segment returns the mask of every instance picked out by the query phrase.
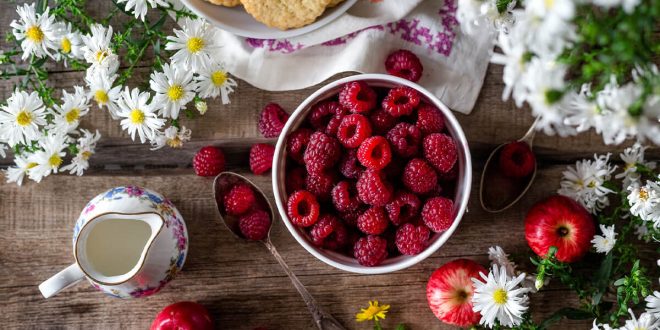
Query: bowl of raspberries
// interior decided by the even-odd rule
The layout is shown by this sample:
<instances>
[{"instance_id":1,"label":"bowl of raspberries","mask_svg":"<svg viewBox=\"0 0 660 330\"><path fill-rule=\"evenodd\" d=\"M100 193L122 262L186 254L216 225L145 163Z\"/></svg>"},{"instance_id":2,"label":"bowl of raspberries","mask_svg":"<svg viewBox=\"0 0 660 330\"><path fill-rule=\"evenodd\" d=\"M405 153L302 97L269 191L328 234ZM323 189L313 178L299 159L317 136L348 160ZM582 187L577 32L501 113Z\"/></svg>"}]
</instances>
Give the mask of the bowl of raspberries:
<instances>
[{"instance_id":1,"label":"bowl of raspberries","mask_svg":"<svg viewBox=\"0 0 660 330\"><path fill-rule=\"evenodd\" d=\"M428 91L415 83L395 76L379 74L361 74L338 80L323 87L304 100L290 117L277 141L273 163L273 188L277 207L287 228L298 242L313 255L324 262L340 269L357 273L374 274L391 272L409 267L428 257L444 244L458 226L466 208L472 180L471 156L464 133L450 110Z\"/></svg>"}]
</instances>

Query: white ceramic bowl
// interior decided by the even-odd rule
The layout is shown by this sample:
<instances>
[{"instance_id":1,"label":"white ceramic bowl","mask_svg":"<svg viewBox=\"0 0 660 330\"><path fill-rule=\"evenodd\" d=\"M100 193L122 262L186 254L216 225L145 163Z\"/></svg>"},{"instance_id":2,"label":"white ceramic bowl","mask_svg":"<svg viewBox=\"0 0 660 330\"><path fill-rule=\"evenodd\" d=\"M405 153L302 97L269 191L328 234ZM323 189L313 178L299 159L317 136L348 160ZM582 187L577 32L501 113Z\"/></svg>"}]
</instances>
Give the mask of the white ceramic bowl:
<instances>
[{"instance_id":1,"label":"white ceramic bowl","mask_svg":"<svg viewBox=\"0 0 660 330\"><path fill-rule=\"evenodd\" d=\"M233 34L244 37L262 39L275 39L288 38L304 34L317 29L329 23L343 14L353 5L358 1L356 0L347 0L332 8L328 8L315 22L300 28L285 30L280 30L275 28L271 28L256 20L240 6L232 7L226 7L212 4L204 0L180 0L183 4L197 15L203 17L220 28Z\"/></svg>"},{"instance_id":2,"label":"white ceramic bowl","mask_svg":"<svg viewBox=\"0 0 660 330\"><path fill-rule=\"evenodd\" d=\"M273 190L277 208L287 228L297 241L310 253L327 264L346 271L365 274L375 274L388 273L409 267L425 259L439 249L449 238L459 225L466 208L470 193L472 180L472 167L470 151L463 131L455 117L445 105L427 90L415 83L394 76L379 74L362 74L345 78L332 82L316 91L301 103L288 120L277 142L272 171ZM415 89L422 95L422 100L434 105L441 110L445 118L447 130L451 136L455 139L458 151L458 175L454 200L454 221L451 227L445 232L434 234L431 238L429 246L420 254L413 256L398 256L386 259L382 264L374 267L361 266L354 258L335 252L316 247L309 241L304 230L292 224L287 216L286 203L288 197L285 187L286 143L288 134L298 128L306 117L312 105L338 93L344 84L352 81L366 81L370 86L391 88L400 85L404 85Z\"/></svg>"}]
</instances>

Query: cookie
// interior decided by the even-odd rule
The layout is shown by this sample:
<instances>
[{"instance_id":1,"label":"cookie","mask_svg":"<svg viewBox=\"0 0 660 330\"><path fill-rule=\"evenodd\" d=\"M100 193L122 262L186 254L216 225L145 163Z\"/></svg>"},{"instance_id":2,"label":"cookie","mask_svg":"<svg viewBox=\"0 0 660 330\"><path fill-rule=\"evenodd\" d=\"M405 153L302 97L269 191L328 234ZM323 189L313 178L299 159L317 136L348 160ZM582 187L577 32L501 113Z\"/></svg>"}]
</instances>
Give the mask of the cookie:
<instances>
[{"instance_id":1,"label":"cookie","mask_svg":"<svg viewBox=\"0 0 660 330\"><path fill-rule=\"evenodd\" d=\"M241 4L241 1L239 0L205 0L213 4L228 7L233 7L237 6Z\"/></svg>"},{"instance_id":2,"label":"cookie","mask_svg":"<svg viewBox=\"0 0 660 330\"><path fill-rule=\"evenodd\" d=\"M332 1L328 4L328 8L331 8L336 6L341 3L345 1L346 0L330 0Z\"/></svg>"},{"instance_id":3,"label":"cookie","mask_svg":"<svg viewBox=\"0 0 660 330\"><path fill-rule=\"evenodd\" d=\"M283 30L305 26L315 21L323 13L325 9L333 0L241 0L246 11L250 14L258 21L270 27L274 27Z\"/></svg>"}]
</instances>

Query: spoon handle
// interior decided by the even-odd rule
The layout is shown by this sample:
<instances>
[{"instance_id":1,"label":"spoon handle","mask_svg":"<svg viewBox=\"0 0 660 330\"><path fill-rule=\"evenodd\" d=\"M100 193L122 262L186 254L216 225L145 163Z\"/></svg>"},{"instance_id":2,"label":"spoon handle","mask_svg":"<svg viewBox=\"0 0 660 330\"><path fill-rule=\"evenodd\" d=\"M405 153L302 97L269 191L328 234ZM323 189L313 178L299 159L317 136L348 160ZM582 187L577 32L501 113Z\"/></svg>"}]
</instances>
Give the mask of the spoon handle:
<instances>
[{"instance_id":1,"label":"spoon handle","mask_svg":"<svg viewBox=\"0 0 660 330\"><path fill-rule=\"evenodd\" d=\"M319 306L314 298L307 290L303 284L299 281L297 277L290 269L282 257L268 238L264 243L269 251L270 251L285 272L289 277L292 283L299 293L305 302L312 316L317 327L321 330L346 330L332 315L326 312Z\"/></svg>"},{"instance_id":2,"label":"spoon handle","mask_svg":"<svg viewBox=\"0 0 660 330\"><path fill-rule=\"evenodd\" d=\"M532 146L536 131L536 126L540 120L540 117L537 117L524 136L517 141L519 141L524 142L528 144L531 149Z\"/></svg>"}]
</instances>

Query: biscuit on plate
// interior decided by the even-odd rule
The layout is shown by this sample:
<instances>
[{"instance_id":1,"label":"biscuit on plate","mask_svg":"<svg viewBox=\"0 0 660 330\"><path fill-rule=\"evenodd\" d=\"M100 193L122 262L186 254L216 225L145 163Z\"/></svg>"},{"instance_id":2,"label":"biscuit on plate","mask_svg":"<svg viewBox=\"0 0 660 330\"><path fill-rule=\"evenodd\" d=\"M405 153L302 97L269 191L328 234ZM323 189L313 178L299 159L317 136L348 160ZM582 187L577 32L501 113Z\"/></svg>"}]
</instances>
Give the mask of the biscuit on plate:
<instances>
[{"instance_id":1,"label":"biscuit on plate","mask_svg":"<svg viewBox=\"0 0 660 330\"><path fill-rule=\"evenodd\" d=\"M258 21L270 27L274 27L283 30L294 28L298 28L314 22L323 13L325 9L333 0L241 0L246 11L250 14Z\"/></svg>"},{"instance_id":2,"label":"biscuit on plate","mask_svg":"<svg viewBox=\"0 0 660 330\"><path fill-rule=\"evenodd\" d=\"M336 6L341 3L345 1L346 0L331 0L331 1L328 6L328 8L331 8Z\"/></svg>"},{"instance_id":3,"label":"biscuit on plate","mask_svg":"<svg viewBox=\"0 0 660 330\"><path fill-rule=\"evenodd\" d=\"M233 7L237 6L241 4L241 1L239 0L205 0L213 4L228 7Z\"/></svg>"}]
</instances>

